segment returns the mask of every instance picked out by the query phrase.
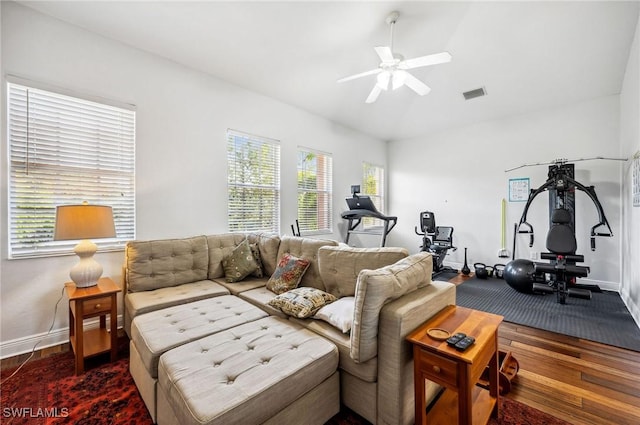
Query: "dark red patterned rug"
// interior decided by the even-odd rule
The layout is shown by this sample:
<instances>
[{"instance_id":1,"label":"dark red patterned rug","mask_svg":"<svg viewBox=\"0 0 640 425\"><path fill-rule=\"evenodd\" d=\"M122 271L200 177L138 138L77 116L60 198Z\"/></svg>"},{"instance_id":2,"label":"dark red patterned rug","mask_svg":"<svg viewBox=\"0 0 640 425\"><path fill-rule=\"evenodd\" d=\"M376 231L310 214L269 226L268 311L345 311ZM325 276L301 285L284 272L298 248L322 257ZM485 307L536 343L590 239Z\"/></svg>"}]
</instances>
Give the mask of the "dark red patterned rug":
<instances>
[{"instance_id":1,"label":"dark red patterned rug","mask_svg":"<svg viewBox=\"0 0 640 425\"><path fill-rule=\"evenodd\" d=\"M30 362L12 378L3 384L0 390L1 412L0 423L10 425L151 425L152 421L136 388L128 369L128 361L125 348L120 360L113 363L105 363L103 359L97 359L97 365L88 365L86 374L74 376L74 366L72 353L57 354L47 358ZM491 419L489 425L569 425L568 423L506 397L502 397L500 416L498 420ZM328 425L365 425L369 423L346 408L328 422ZM11 374L11 370L1 372L2 380Z\"/></svg>"}]
</instances>

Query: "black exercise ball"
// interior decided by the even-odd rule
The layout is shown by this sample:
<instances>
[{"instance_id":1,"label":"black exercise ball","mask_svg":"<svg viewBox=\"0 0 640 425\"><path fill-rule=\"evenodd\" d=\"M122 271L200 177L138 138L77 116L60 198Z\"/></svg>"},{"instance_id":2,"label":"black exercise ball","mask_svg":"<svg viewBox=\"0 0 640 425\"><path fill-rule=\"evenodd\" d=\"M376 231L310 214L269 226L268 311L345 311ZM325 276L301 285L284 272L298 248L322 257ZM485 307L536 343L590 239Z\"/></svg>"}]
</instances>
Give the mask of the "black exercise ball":
<instances>
[{"instance_id":1,"label":"black exercise ball","mask_svg":"<svg viewBox=\"0 0 640 425\"><path fill-rule=\"evenodd\" d=\"M535 266L532 261L524 259L517 259L508 263L505 267L503 272L503 276L508 285L519 292L528 293L532 293L535 270Z\"/></svg>"}]
</instances>

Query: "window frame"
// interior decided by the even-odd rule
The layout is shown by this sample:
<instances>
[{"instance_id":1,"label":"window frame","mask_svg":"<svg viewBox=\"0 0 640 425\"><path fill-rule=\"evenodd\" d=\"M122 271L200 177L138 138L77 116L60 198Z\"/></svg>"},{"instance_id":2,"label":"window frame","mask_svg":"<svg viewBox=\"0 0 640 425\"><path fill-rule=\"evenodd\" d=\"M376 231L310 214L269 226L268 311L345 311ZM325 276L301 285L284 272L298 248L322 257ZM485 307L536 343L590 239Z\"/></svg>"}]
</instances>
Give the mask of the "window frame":
<instances>
[{"instance_id":1,"label":"window frame","mask_svg":"<svg viewBox=\"0 0 640 425\"><path fill-rule=\"evenodd\" d=\"M227 129L226 133L227 165L227 230L232 233L262 232L279 234L281 217L281 146L278 140L232 129ZM269 148L273 152L262 152L268 154L266 158L273 161L269 167L265 167L266 172L269 168L273 171L268 177L274 180L268 184L257 184L248 182L248 179L240 180L233 178L234 172L238 167L238 162L231 163L232 159L237 159L236 138L241 139L252 149L251 144L256 144L260 147L264 146ZM233 188L242 192L249 191L257 191L272 192L273 211L269 218L265 219L264 223L271 222L272 227L254 226L240 218L232 219L235 214L245 215L252 212L238 208L234 210ZM268 210L268 208L257 208L260 213ZM247 161L252 161L252 158L242 157ZM255 196L249 196L249 199L256 199ZM256 155L261 154L257 151Z\"/></svg>"},{"instance_id":2,"label":"window frame","mask_svg":"<svg viewBox=\"0 0 640 425\"><path fill-rule=\"evenodd\" d=\"M93 240L101 252L123 250L127 241L135 239L136 231L135 162L136 127L136 106L79 93L8 75L5 79L6 98L7 152L7 217L8 259L16 259L71 255L78 241L53 241L56 206L80 203L112 206L117 237ZM30 211L30 215L25 220L25 213Z\"/></svg>"},{"instance_id":3,"label":"window frame","mask_svg":"<svg viewBox=\"0 0 640 425\"><path fill-rule=\"evenodd\" d=\"M296 202L297 206L297 218L301 236L306 236L332 234L334 221L333 212L333 154L309 148L302 146L298 146L296 166L297 196ZM315 218L317 229L313 229L305 228L305 221L301 216L301 197L307 194L316 194L316 199L319 199L321 194L326 201L324 205L325 215L321 218L317 213ZM302 186L300 177L307 169L301 168L300 158L304 156L309 157L310 154L323 159L321 166L323 170L324 179L318 179L317 161L315 167L315 175L316 189ZM316 214L321 208L316 202ZM326 225L321 227L320 223L325 223ZM324 188L317 186L323 186Z\"/></svg>"}]
</instances>

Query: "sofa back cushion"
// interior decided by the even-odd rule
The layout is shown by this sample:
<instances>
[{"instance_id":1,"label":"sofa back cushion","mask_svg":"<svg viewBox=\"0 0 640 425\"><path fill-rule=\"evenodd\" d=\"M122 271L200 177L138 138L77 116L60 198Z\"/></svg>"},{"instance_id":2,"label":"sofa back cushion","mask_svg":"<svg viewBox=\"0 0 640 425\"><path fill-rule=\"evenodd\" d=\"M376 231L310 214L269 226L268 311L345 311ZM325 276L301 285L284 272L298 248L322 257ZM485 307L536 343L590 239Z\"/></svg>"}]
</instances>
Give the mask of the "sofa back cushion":
<instances>
[{"instance_id":1,"label":"sofa back cushion","mask_svg":"<svg viewBox=\"0 0 640 425\"><path fill-rule=\"evenodd\" d=\"M303 276L298 286L303 286L312 287L326 291L318 266L318 250L324 246L338 246L338 242L331 240L314 239L303 237L282 236L277 256L279 260L284 254L288 253L298 258L309 260L310 264Z\"/></svg>"},{"instance_id":2,"label":"sofa back cushion","mask_svg":"<svg viewBox=\"0 0 640 425\"><path fill-rule=\"evenodd\" d=\"M350 356L354 361L359 363L367 361L377 356L379 315L384 304L401 296L431 283L432 267L432 257L430 253L422 252L405 258L391 265L375 270L362 270L358 276L355 293L354 319L350 337Z\"/></svg>"},{"instance_id":3,"label":"sofa back cushion","mask_svg":"<svg viewBox=\"0 0 640 425\"><path fill-rule=\"evenodd\" d=\"M246 238L250 244L257 244L265 276L270 276L275 270L277 262L277 255L280 242L280 238L276 235L264 234L225 233L207 236L207 240L209 251L209 265L208 278L211 279L221 278L225 276L224 269L222 265L223 258L227 256Z\"/></svg>"},{"instance_id":4,"label":"sofa back cushion","mask_svg":"<svg viewBox=\"0 0 640 425\"><path fill-rule=\"evenodd\" d=\"M340 246L325 246L320 248L318 252L319 271L327 292L339 298L354 296L357 279L361 270L366 269L374 270L394 263L408 256L408 252L405 248L393 247L369 248L355 248L342 245Z\"/></svg>"},{"instance_id":5,"label":"sofa back cushion","mask_svg":"<svg viewBox=\"0 0 640 425\"><path fill-rule=\"evenodd\" d=\"M174 286L206 279L209 261L206 236L197 236L191 238L144 241L131 241L127 243L125 251L127 289L130 293Z\"/></svg>"}]
</instances>

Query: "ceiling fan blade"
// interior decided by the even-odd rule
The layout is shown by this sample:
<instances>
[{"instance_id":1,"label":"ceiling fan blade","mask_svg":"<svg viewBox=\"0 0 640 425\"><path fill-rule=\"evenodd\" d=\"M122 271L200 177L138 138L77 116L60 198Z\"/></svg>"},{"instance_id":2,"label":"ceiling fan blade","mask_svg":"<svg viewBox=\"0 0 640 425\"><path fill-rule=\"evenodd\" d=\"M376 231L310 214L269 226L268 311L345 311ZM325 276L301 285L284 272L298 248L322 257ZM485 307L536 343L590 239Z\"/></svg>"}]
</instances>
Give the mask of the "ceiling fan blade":
<instances>
[{"instance_id":1,"label":"ceiling fan blade","mask_svg":"<svg viewBox=\"0 0 640 425\"><path fill-rule=\"evenodd\" d=\"M380 73L382 70L379 68L375 69L357 74L340 79L336 82L340 83L348 81L366 76Z\"/></svg>"},{"instance_id":2,"label":"ceiling fan blade","mask_svg":"<svg viewBox=\"0 0 640 425\"><path fill-rule=\"evenodd\" d=\"M419 80L409 73L404 76L404 84L420 95L423 96L430 92L432 90L425 84Z\"/></svg>"},{"instance_id":3,"label":"ceiling fan blade","mask_svg":"<svg viewBox=\"0 0 640 425\"><path fill-rule=\"evenodd\" d=\"M373 88L366 100L365 102L368 103L372 103L376 101L378 97L382 90L376 83Z\"/></svg>"},{"instance_id":4,"label":"ceiling fan blade","mask_svg":"<svg viewBox=\"0 0 640 425\"><path fill-rule=\"evenodd\" d=\"M383 63L388 62L394 62L395 59L392 52L391 48L387 46L379 46L374 48L379 57Z\"/></svg>"},{"instance_id":5,"label":"ceiling fan blade","mask_svg":"<svg viewBox=\"0 0 640 425\"><path fill-rule=\"evenodd\" d=\"M427 66L440 64L450 62L453 57L447 52L442 52L440 53L434 54L415 58L411 59L405 60L399 63L398 68L404 70Z\"/></svg>"}]
</instances>

